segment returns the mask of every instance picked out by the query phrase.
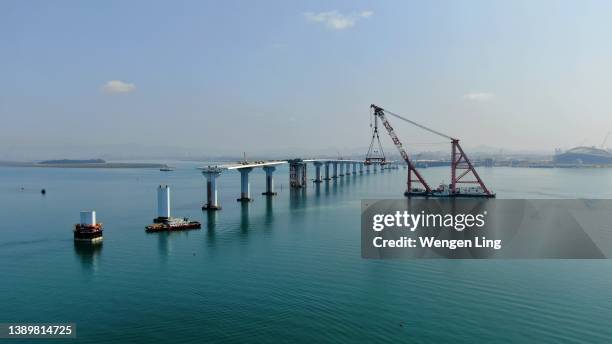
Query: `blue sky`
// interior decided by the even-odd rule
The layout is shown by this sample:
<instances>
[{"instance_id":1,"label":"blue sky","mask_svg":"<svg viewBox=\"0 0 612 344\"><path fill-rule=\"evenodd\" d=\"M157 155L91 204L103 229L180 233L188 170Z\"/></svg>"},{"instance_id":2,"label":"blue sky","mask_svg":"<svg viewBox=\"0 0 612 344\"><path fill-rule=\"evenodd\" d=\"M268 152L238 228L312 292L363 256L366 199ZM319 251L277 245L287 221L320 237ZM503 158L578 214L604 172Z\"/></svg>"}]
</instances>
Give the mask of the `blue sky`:
<instances>
[{"instance_id":1,"label":"blue sky","mask_svg":"<svg viewBox=\"0 0 612 344\"><path fill-rule=\"evenodd\" d=\"M314 154L325 151L343 152L369 144L369 103L375 103L462 139L465 145L551 151L556 147L569 147L580 144L599 145L607 131L612 130L610 91L612 84L611 3L602 1L334 1L100 1L5 1L0 2L0 146L0 157L43 147L93 146L136 143L152 146L175 146L208 154L261 153L297 149ZM397 122L399 135L410 144L438 140Z\"/></svg>"}]
</instances>

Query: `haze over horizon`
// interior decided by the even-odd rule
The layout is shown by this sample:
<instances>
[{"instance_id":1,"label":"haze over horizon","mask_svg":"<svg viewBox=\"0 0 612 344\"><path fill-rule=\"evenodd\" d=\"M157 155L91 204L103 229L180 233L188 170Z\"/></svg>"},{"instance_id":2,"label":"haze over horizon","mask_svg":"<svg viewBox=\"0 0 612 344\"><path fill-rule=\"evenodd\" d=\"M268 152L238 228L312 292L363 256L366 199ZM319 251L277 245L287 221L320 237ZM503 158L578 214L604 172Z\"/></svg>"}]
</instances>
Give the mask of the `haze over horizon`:
<instances>
[{"instance_id":1,"label":"haze over horizon","mask_svg":"<svg viewBox=\"0 0 612 344\"><path fill-rule=\"evenodd\" d=\"M369 104L373 103L461 139L465 147L492 147L518 151L552 152L556 147L567 148L580 145L599 146L612 125L609 91L612 85L612 46L607 43L612 33L611 2L529 1L455 1L311 1L306 4L280 1L243 2L186 1L182 2L108 1L98 3L66 1L42 2L4 1L0 3L0 113L0 159L39 159L65 157L92 157L109 146L118 153L137 154L123 151L130 146L145 152L157 149L209 156L277 154L281 152L347 154L369 145L370 129ZM432 143L432 149L444 150L439 139L391 118L402 140L413 151L425 143ZM392 150L390 140L382 132L385 148Z\"/></svg>"}]
</instances>

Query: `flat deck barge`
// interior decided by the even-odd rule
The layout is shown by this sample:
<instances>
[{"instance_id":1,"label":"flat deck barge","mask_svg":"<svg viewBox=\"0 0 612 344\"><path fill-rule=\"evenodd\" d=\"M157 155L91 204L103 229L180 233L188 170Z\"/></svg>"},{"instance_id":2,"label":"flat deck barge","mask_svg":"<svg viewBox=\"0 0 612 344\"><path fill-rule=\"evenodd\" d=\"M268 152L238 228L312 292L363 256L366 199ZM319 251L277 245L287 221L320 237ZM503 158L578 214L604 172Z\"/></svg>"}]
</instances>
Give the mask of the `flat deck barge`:
<instances>
[{"instance_id":1,"label":"flat deck barge","mask_svg":"<svg viewBox=\"0 0 612 344\"><path fill-rule=\"evenodd\" d=\"M187 218L175 218L159 219L159 218L154 220L155 223L145 227L145 232L164 232L177 231L197 229L201 229L201 223L197 221L191 221Z\"/></svg>"}]
</instances>

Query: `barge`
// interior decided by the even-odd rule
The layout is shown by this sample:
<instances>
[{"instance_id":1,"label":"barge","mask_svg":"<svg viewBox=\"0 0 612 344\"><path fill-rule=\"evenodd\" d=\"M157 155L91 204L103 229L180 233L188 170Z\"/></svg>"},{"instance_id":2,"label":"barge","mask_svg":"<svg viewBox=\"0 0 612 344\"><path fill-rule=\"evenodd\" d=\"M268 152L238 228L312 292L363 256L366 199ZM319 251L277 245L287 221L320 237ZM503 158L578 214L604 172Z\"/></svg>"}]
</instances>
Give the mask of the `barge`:
<instances>
[{"instance_id":1,"label":"barge","mask_svg":"<svg viewBox=\"0 0 612 344\"><path fill-rule=\"evenodd\" d=\"M424 189L420 188L413 188L405 192L404 196L408 197L443 198L447 197L464 198L496 198L496 193L487 192L480 187L456 187L454 192L452 192L452 185L441 184L438 188L428 191Z\"/></svg>"},{"instance_id":2,"label":"barge","mask_svg":"<svg viewBox=\"0 0 612 344\"><path fill-rule=\"evenodd\" d=\"M165 220L161 220L155 219L154 221L155 223L145 227L145 232L156 232L175 231L197 229L201 229L201 223L196 221L191 221L187 218L169 218Z\"/></svg>"},{"instance_id":3,"label":"barge","mask_svg":"<svg viewBox=\"0 0 612 344\"><path fill-rule=\"evenodd\" d=\"M157 232L176 231L196 229L202 228L200 222L195 221L191 221L187 218L177 218L171 217L170 212L171 207L170 202L170 189L167 185L165 186L159 185L157 190L158 206L158 217L153 220L154 223L145 227L145 232Z\"/></svg>"}]
</instances>

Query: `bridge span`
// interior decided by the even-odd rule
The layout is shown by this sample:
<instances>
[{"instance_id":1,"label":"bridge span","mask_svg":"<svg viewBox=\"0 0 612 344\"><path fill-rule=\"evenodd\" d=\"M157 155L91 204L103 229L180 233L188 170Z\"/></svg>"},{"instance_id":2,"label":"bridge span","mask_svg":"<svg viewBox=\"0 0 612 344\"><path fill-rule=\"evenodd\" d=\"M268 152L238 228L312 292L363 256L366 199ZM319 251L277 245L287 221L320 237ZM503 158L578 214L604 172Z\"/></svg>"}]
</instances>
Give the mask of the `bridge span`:
<instances>
[{"instance_id":1,"label":"bridge span","mask_svg":"<svg viewBox=\"0 0 612 344\"><path fill-rule=\"evenodd\" d=\"M255 168L261 167L266 173L266 190L262 194L268 196L276 195L274 188L274 178L273 174L277 165L289 164L289 183L291 188L306 188L308 183L307 174L307 167L309 163L315 165L315 177L311 182L318 183L352 175L361 174L370 172L370 166L376 172L379 167L381 171L385 169L398 169L398 163L394 161L389 161L384 164L374 163L367 163L363 160L329 159L290 159L281 160L242 162L232 164L212 165L199 168L206 179L206 203L202 206L202 210L221 210L218 200L217 179L224 171L237 170L241 176L241 192L237 202L248 202L252 201L250 190L249 173ZM322 174L322 167L324 167L324 174ZM330 174L330 164L332 168Z\"/></svg>"}]
</instances>

